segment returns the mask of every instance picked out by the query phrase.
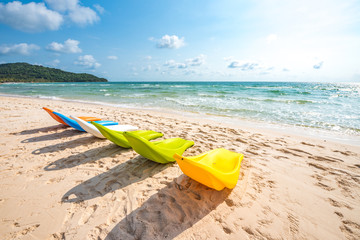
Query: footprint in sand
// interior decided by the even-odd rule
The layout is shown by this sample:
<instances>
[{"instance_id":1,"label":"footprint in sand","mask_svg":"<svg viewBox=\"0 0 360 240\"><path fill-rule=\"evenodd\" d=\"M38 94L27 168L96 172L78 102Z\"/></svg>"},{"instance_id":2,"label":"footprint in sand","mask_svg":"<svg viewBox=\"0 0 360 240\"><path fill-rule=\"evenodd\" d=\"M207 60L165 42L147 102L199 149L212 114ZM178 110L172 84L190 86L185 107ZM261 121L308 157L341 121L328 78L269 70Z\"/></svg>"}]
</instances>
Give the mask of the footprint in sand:
<instances>
[{"instance_id":1,"label":"footprint in sand","mask_svg":"<svg viewBox=\"0 0 360 240\"><path fill-rule=\"evenodd\" d=\"M331 191L335 190L335 189L323 183L321 183L320 181L315 184L315 185L327 191Z\"/></svg>"},{"instance_id":2,"label":"footprint in sand","mask_svg":"<svg viewBox=\"0 0 360 240\"><path fill-rule=\"evenodd\" d=\"M316 168L323 171L329 172L330 170L330 169L322 165L315 163L308 163L309 166Z\"/></svg>"},{"instance_id":3,"label":"footprint in sand","mask_svg":"<svg viewBox=\"0 0 360 240\"><path fill-rule=\"evenodd\" d=\"M341 231L347 235L348 235L348 239L360 239L360 224L357 223L349 220L343 220L342 222L342 226L340 226Z\"/></svg>"},{"instance_id":4,"label":"footprint in sand","mask_svg":"<svg viewBox=\"0 0 360 240\"><path fill-rule=\"evenodd\" d=\"M325 156L327 157L317 156L310 156L307 158L313 159L317 161L324 162L328 162L332 163L337 162L345 162L342 160L337 158L331 157Z\"/></svg>"},{"instance_id":5,"label":"footprint in sand","mask_svg":"<svg viewBox=\"0 0 360 240\"><path fill-rule=\"evenodd\" d=\"M314 147L315 145L309 143L303 142L301 142L301 144Z\"/></svg>"},{"instance_id":6,"label":"footprint in sand","mask_svg":"<svg viewBox=\"0 0 360 240\"><path fill-rule=\"evenodd\" d=\"M290 232L294 235L298 234L299 230L299 221L297 217L290 213L288 213L288 218L290 225Z\"/></svg>"},{"instance_id":7,"label":"footprint in sand","mask_svg":"<svg viewBox=\"0 0 360 240\"><path fill-rule=\"evenodd\" d=\"M91 230L89 234L87 236L88 238L86 239L105 239L106 237L107 231L104 229L107 229L109 225L107 224L102 224L95 227L95 228Z\"/></svg>"},{"instance_id":8,"label":"footprint in sand","mask_svg":"<svg viewBox=\"0 0 360 240\"><path fill-rule=\"evenodd\" d=\"M26 235L30 234L34 231L39 227L40 227L40 224L37 224L30 226L11 234L11 239L19 239L25 236ZM22 226L18 223L14 223L14 226L19 228Z\"/></svg>"},{"instance_id":9,"label":"footprint in sand","mask_svg":"<svg viewBox=\"0 0 360 240\"><path fill-rule=\"evenodd\" d=\"M56 233L52 234L51 238L49 239L54 240L61 240L66 239L65 234L65 232L59 232L61 233Z\"/></svg>"},{"instance_id":10,"label":"footprint in sand","mask_svg":"<svg viewBox=\"0 0 360 240\"><path fill-rule=\"evenodd\" d=\"M98 205L95 204L87 208L86 209L79 221L79 225L82 225L88 223L88 222L95 212L97 210L98 206Z\"/></svg>"},{"instance_id":11,"label":"footprint in sand","mask_svg":"<svg viewBox=\"0 0 360 240\"><path fill-rule=\"evenodd\" d=\"M350 210L354 209L348 205L349 204L339 202L331 198L328 198L328 200L332 206L339 208L343 208L344 207Z\"/></svg>"},{"instance_id":12,"label":"footprint in sand","mask_svg":"<svg viewBox=\"0 0 360 240\"><path fill-rule=\"evenodd\" d=\"M343 151L335 150L334 152L340 153L346 156L352 155L352 152L348 151Z\"/></svg>"}]
</instances>

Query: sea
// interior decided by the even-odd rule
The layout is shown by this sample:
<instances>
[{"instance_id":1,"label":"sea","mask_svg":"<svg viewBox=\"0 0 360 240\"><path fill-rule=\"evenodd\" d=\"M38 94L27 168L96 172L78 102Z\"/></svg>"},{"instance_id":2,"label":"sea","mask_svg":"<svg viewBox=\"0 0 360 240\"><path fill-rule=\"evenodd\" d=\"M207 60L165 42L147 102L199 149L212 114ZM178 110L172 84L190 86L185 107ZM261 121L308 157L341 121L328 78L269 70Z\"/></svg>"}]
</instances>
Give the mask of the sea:
<instances>
[{"instance_id":1,"label":"sea","mask_svg":"<svg viewBox=\"0 0 360 240\"><path fill-rule=\"evenodd\" d=\"M360 145L360 83L320 83L298 82L109 82L103 83L10 83L0 84L0 95L64 100L109 105L126 108L173 112L184 115L189 115L242 125L275 129L285 131L293 130L302 133Z\"/></svg>"}]
</instances>

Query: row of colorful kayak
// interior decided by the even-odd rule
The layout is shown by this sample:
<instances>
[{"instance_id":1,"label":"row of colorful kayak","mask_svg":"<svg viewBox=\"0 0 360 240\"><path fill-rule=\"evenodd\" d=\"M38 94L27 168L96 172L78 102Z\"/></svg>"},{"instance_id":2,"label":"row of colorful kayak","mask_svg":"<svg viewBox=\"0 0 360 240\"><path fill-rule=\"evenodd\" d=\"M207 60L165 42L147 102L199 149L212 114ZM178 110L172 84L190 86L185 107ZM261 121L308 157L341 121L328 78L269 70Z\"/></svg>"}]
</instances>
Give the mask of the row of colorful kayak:
<instances>
[{"instance_id":1,"label":"row of colorful kayak","mask_svg":"<svg viewBox=\"0 0 360 240\"><path fill-rule=\"evenodd\" d=\"M149 141L163 136L162 133L150 130L138 130L137 126L127 125L120 125L116 122L110 121L105 121L95 117L78 117L72 116L68 117L60 113L56 112L44 107L43 109L47 111L51 117L60 123L74 128L77 130L87 132L99 138L106 138L122 148L131 148L144 157L155 162L164 164L176 161L184 174L197 181L209 187L219 191L226 187L231 189L235 187L239 176L241 162L243 158L242 154L233 152L222 148L217 149L192 157L186 157L182 156L185 150L194 145L193 141L187 140L180 138L174 138L157 141Z\"/></svg>"}]
</instances>

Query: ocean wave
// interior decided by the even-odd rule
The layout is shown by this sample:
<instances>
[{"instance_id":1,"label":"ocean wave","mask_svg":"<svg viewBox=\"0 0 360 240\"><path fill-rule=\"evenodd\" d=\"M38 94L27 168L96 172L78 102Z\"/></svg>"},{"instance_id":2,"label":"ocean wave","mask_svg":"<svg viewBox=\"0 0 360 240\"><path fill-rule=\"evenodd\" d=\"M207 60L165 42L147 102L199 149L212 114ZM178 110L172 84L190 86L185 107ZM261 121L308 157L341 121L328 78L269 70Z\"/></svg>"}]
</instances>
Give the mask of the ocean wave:
<instances>
[{"instance_id":1,"label":"ocean wave","mask_svg":"<svg viewBox=\"0 0 360 240\"><path fill-rule=\"evenodd\" d=\"M289 94L284 91L280 90L270 90L267 92L273 93L273 94L282 96L283 95L287 95Z\"/></svg>"},{"instance_id":2,"label":"ocean wave","mask_svg":"<svg viewBox=\"0 0 360 240\"><path fill-rule=\"evenodd\" d=\"M243 88L252 89L291 89L295 87L291 86L246 86Z\"/></svg>"},{"instance_id":3,"label":"ocean wave","mask_svg":"<svg viewBox=\"0 0 360 240\"><path fill-rule=\"evenodd\" d=\"M65 98L61 98L56 96L48 96L40 95L36 95L32 97L43 99L59 100L66 100Z\"/></svg>"},{"instance_id":4,"label":"ocean wave","mask_svg":"<svg viewBox=\"0 0 360 240\"><path fill-rule=\"evenodd\" d=\"M171 85L171 87L176 88L189 88L192 86L188 85Z\"/></svg>"},{"instance_id":5,"label":"ocean wave","mask_svg":"<svg viewBox=\"0 0 360 240\"><path fill-rule=\"evenodd\" d=\"M150 108L169 109L184 112L197 112L203 114L208 114L231 117L237 117L252 120L257 120L265 122L287 124L294 126L304 126L338 132L359 134L360 122L360 111L358 107L360 96L360 85L309 83L186 83L96 83L89 84L80 83L45 83L41 84L29 83L13 83L0 85L0 92L7 96L11 95L18 96L91 103L130 108Z\"/></svg>"},{"instance_id":6,"label":"ocean wave","mask_svg":"<svg viewBox=\"0 0 360 240\"><path fill-rule=\"evenodd\" d=\"M223 94L218 94L217 92L217 94L201 93L197 93L197 96L201 97L210 98L224 98L227 96Z\"/></svg>"},{"instance_id":7,"label":"ocean wave","mask_svg":"<svg viewBox=\"0 0 360 240\"><path fill-rule=\"evenodd\" d=\"M269 99L271 98L264 99L260 99L248 98L248 100L253 101L260 101L272 103L272 102L277 103L284 103L288 104L292 103L299 104L311 104L318 103L317 101L311 100L293 99Z\"/></svg>"},{"instance_id":8,"label":"ocean wave","mask_svg":"<svg viewBox=\"0 0 360 240\"><path fill-rule=\"evenodd\" d=\"M194 107L198 106L198 103L197 103L192 100L189 101L189 100L179 98L175 98L165 97L164 100L175 103L180 106Z\"/></svg>"},{"instance_id":9,"label":"ocean wave","mask_svg":"<svg viewBox=\"0 0 360 240\"><path fill-rule=\"evenodd\" d=\"M349 135L353 135L356 136L360 135L360 128L346 126L339 124L331 123L323 121L317 121L315 120L311 122L311 124L303 122L301 123L293 124L296 126L298 126L310 128L323 129L328 130L334 132L345 133Z\"/></svg>"},{"instance_id":10,"label":"ocean wave","mask_svg":"<svg viewBox=\"0 0 360 240\"><path fill-rule=\"evenodd\" d=\"M307 91L303 91L305 92L297 92L297 94L304 95L311 95L311 93Z\"/></svg>"}]
</instances>

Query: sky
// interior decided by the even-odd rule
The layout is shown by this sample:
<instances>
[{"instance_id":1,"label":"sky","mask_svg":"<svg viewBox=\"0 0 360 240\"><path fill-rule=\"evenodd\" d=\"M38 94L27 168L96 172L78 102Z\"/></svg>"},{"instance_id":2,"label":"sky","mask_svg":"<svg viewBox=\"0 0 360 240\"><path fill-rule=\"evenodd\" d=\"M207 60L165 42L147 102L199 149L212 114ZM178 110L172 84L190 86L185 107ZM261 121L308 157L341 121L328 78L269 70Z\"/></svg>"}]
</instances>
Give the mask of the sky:
<instances>
[{"instance_id":1,"label":"sky","mask_svg":"<svg viewBox=\"0 0 360 240\"><path fill-rule=\"evenodd\" d=\"M152 1L146 0L108 0L104 1L96 0L46 0L42 1L0 1L0 63L26 62L78 73L86 72L113 81L273 81L360 82L360 0L248 0L221 1L215 0L179 0L175 1L163 0Z\"/></svg>"}]
</instances>

